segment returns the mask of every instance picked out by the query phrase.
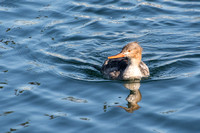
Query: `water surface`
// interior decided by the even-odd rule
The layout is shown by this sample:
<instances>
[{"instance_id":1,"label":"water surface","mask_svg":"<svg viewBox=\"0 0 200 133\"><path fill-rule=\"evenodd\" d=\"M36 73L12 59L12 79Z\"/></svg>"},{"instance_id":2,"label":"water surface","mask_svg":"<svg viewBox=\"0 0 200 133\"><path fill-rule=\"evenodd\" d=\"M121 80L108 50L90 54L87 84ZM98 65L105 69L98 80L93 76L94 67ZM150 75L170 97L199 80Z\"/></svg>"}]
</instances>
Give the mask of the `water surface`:
<instances>
[{"instance_id":1,"label":"water surface","mask_svg":"<svg viewBox=\"0 0 200 133\"><path fill-rule=\"evenodd\" d=\"M86 1L74 0L45 1L21 0L0 0L0 95L0 129L2 133L48 133L85 132L89 133L98 132L130 132L143 133L143 132L154 133L181 132L179 133L199 132L200 114L199 88L200 68L200 2L197 0L167 0L163 1L159 0L137 0L133 1L129 0L84 0ZM150 78L137 83L130 83L119 81L115 81L104 79L100 72L101 66L106 58L119 52L124 45L133 41L138 41L143 48L143 61L149 66L151 74Z\"/></svg>"}]
</instances>

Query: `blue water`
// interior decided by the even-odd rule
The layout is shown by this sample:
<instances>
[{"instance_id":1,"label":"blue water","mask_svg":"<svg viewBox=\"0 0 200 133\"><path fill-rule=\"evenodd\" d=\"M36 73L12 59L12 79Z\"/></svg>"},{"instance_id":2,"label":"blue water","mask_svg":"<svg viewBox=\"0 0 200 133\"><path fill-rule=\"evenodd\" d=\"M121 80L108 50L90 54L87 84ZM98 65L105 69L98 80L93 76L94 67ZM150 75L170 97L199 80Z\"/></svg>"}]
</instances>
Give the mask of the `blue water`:
<instances>
[{"instance_id":1,"label":"blue water","mask_svg":"<svg viewBox=\"0 0 200 133\"><path fill-rule=\"evenodd\" d=\"M200 130L200 90L199 85L200 71L200 0L194 0L87 0L83 1L77 0L61 0L57 1L53 0L46 1L46 0L35 1L31 0L0 0L0 133L75 133L79 132L88 133L116 132L153 133L198 133ZM143 60L149 67L151 74L150 78L137 83L130 83L119 81L115 81L104 79L100 71L101 66L107 57L118 53L124 45L133 41L138 41L143 48Z\"/></svg>"}]
</instances>

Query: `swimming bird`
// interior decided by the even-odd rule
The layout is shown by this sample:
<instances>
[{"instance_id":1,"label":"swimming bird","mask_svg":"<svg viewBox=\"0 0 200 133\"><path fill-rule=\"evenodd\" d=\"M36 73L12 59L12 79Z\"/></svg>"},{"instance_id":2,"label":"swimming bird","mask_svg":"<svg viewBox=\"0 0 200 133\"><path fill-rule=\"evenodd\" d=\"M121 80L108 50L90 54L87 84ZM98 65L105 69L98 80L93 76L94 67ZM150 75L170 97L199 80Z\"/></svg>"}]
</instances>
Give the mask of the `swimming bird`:
<instances>
[{"instance_id":1,"label":"swimming bird","mask_svg":"<svg viewBox=\"0 0 200 133\"><path fill-rule=\"evenodd\" d=\"M150 74L149 69L146 64L142 61L141 62L142 56L142 47L136 42L133 42L129 43L125 46L124 46L122 50L119 54L112 56L108 57L108 60L105 61L101 69L102 73L103 73L104 77L111 79L124 80L132 80L137 79L141 80L141 78L146 77L148 77Z\"/></svg>"}]
</instances>

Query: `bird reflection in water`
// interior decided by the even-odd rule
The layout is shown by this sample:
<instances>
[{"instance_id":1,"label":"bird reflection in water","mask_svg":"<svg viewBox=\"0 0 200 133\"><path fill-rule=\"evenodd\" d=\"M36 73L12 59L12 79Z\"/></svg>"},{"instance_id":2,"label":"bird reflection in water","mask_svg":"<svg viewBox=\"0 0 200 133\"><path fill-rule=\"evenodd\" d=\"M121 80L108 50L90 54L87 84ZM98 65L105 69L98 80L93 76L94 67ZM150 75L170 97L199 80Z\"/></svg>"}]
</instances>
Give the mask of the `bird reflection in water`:
<instances>
[{"instance_id":1,"label":"bird reflection in water","mask_svg":"<svg viewBox=\"0 0 200 133\"><path fill-rule=\"evenodd\" d=\"M130 113L133 113L133 111L137 110L141 107L138 105L138 102L140 102L142 98L142 96L139 89L140 87L140 81L130 81L125 83L124 82L124 87L125 87L130 90L130 94L128 95L126 99L128 102L128 107L118 106L118 107L122 108L126 111Z\"/></svg>"}]
</instances>

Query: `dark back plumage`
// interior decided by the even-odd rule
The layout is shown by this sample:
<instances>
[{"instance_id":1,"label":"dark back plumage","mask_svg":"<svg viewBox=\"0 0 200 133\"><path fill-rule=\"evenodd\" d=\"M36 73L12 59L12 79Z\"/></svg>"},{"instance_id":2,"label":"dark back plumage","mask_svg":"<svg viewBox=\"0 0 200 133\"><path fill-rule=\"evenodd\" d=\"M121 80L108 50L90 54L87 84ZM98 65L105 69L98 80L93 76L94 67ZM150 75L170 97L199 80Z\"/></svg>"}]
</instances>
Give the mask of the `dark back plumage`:
<instances>
[{"instance_id":1,"label":"dark back plumage","mask_svg":"<svg viewBox=\"0 0 200 133\"><path fill-rule=\"evenodd\" d=\"M128 65L128 58L115 58L117 59L112 59L106 60L102 66L101 71L106 78L113 79L120 79L122 78L122 74L124 70L125 70Z\"/></svg>"}]
</instances>

